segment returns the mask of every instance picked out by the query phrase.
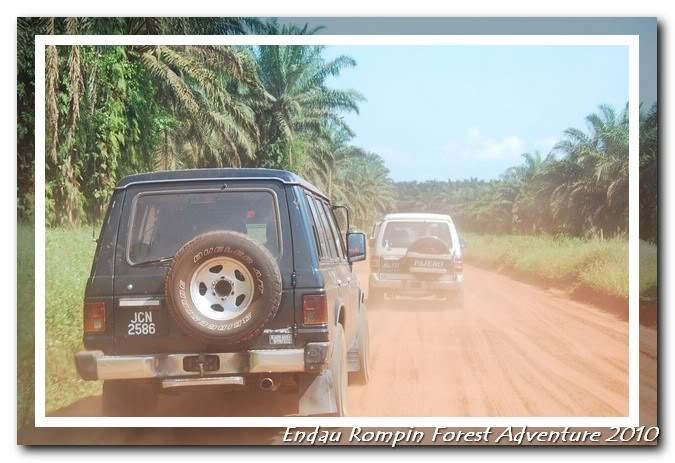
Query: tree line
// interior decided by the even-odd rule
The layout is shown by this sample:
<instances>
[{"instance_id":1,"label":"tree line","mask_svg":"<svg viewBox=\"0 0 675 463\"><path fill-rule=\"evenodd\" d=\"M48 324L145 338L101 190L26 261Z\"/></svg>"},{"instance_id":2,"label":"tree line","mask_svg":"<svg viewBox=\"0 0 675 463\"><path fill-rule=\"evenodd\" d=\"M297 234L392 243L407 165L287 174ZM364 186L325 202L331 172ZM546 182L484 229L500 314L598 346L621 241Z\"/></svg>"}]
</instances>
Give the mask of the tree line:
<instances>
[{"instance_id":1,"label":"tree line","mask_svg":"<svg viewBox=\"0 0 675 463\"><path fill-rule=\"evenodd\" d=\"M466 230L489 233L559 234L586 237L602 237L628 236L628 105L620 111L602 104L596 112L586 117L587 130L568 128L550 153L524 153L522 163L505 171L498 179L489 181L473 179L454 181L401 182L396 184L396 211L421 211L451 214L460 227ZM640 239L656 242L658 221L657 204L658 183L657 158L657 104L640 113Z\"/></svg>"},{"instance_id":2,"label":"tree line","mask_svg":"<svg viewBox=\"0 0 675 463\"><path fill-rule=\"evenodd\" d=\"M348 56L326 59L323 46L188 46L148 45L140 46L48 46L46 50L46 187L47 223L51 226L76 226L100 218L117 181L125 175L154 170L217 167L266 167L292 170L314 182L338 202L352 208L354 223L364 226L393 205L393 187L381 157L353 145L354 133L344 119L345 114L357 112L364 97L354 90L328 87L326 80L357 64ZM303 34L314 34L318 28L281 25L275 20L235 18L34 18L18 20L18 197L20 219L30 217L33 211L34 153L34 101L33 38L35 34Z\"/></svg>"},{"instance_id":3,"label":"tree line","mask_svg":"<svg viewBox=\"0 0 675 463\"><path fill-rule=\"evenodd\" d=\"M450 212L462 229L498 233L512 232L612 236L627 234L628 158L628 113L604 106L587 118L588 130L568 129L551 154L525 153L522 165L509 169L495 181L393 182L382 158L353 144L354 134L343 116L357 112L365 97L355 90L328 87L326 80L357 64L349 55L326 59L323 46L207 46L141 45L137 46L47 46L45 61L47 223L51 226L75 226L100 219L118 179L128 174L157 170L209 167L263 167L287 169L298 173L322 188L335 202L351 207L354 224L366 230L387 211ZM18 23L18 121L18 218L29 220L33 213L34 157L34 35L39 34L312 34L320 30L252 18L19 18ZM657 220L656 105L642 114L640 124L640 203L641 237L655 241Z\"/></svg>"}]
</instances>

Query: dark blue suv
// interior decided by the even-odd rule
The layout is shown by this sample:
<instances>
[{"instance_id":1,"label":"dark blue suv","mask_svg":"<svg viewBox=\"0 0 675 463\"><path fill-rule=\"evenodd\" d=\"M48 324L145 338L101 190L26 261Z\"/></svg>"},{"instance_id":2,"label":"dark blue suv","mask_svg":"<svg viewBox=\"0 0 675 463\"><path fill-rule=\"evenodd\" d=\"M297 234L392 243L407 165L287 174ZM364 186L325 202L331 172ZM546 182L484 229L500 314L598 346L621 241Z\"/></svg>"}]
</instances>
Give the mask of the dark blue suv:
<instances>
[{"instance_id":1,"label":"dark blue suv","mask_svg":"<svg viewBox=\"0 0 675 463\"><path fill-rule=\"evenodd\" d=\"M334 207L319 189L291 172L265 169L202 169L134 175L121 179L110 201L85 293L84 310L84 351L75 355L79 373L84 380L103 380L103 408L106 415L154 415L159 394L180 387L221 386L286 391L300 415L346 415L348 381L364 384L368 379L368 326L363 294L351 264L365 259L366 239L362 233L350 233L348 211L340 206ZM336 215L337 209L344 209L347 233L341 232Z\"/></svg>"}]
</instances>

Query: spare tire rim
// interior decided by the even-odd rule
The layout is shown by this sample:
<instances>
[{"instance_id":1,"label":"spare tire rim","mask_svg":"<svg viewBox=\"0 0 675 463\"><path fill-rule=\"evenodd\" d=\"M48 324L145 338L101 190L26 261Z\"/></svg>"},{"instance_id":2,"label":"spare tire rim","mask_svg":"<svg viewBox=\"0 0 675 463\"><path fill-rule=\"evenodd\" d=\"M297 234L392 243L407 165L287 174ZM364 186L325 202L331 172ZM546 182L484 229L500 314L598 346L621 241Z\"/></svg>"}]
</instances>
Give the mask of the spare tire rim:
<instances>
[{"instance_id":1,"label":"spare tire rim","mask_svg":"<svg viewBox=\"0 0 675 463\"><path fill-rule=\"evenodd\" d=\"M237 317L246 311L252 301L254 293L253 279L248 269L239 261L226 257L216 257L203 262L192 275L190 286L190 294L193 304L202 315L215 321L229 320Z\"/></svg>"}]
</instances>

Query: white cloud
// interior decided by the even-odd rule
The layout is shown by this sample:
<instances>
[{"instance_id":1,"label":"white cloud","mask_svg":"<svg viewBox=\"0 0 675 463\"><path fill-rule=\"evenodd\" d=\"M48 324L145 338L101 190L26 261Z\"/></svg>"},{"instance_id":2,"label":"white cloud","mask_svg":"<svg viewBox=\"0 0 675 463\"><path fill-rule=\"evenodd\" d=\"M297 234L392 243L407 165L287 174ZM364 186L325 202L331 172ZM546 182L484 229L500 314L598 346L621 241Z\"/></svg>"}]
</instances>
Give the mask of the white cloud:
<instances>
[{"instance_id":1,"label":"white cloud","mask_svg":"<svg viewBox=\"0 0 675 463\"><path fill-rule=\"evenodd\" d=\"M466 159L483 160L494 160L517 159L525 150L525 143L521 138L515 135L511 135L500 138L491 137L482 134L479 128L469 128L466 133L464 139L459 142L452 141L446 145L446 159L453 158L459 156Z\"/></svg>"}]
</instances>

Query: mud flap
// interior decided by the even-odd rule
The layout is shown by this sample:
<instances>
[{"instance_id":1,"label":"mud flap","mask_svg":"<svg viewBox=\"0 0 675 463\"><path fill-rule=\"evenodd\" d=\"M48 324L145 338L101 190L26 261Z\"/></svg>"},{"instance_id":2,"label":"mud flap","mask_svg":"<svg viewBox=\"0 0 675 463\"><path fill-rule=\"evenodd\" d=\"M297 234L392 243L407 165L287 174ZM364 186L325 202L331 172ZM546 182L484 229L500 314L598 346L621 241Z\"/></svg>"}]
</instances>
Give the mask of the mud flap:
<instances>
[{"instance_id":1,"label":"mud flap","mask_svg":"<svg viewBox=\"0 0 675 463\"><path fill-rule=\"evenodd\" d=\"M299 407L298 414L301 416L310 416L330 414L337 412L336 395L331 369L327 369L316 375L307 374L299 375Z\"/></svg>"}]
</instances>

